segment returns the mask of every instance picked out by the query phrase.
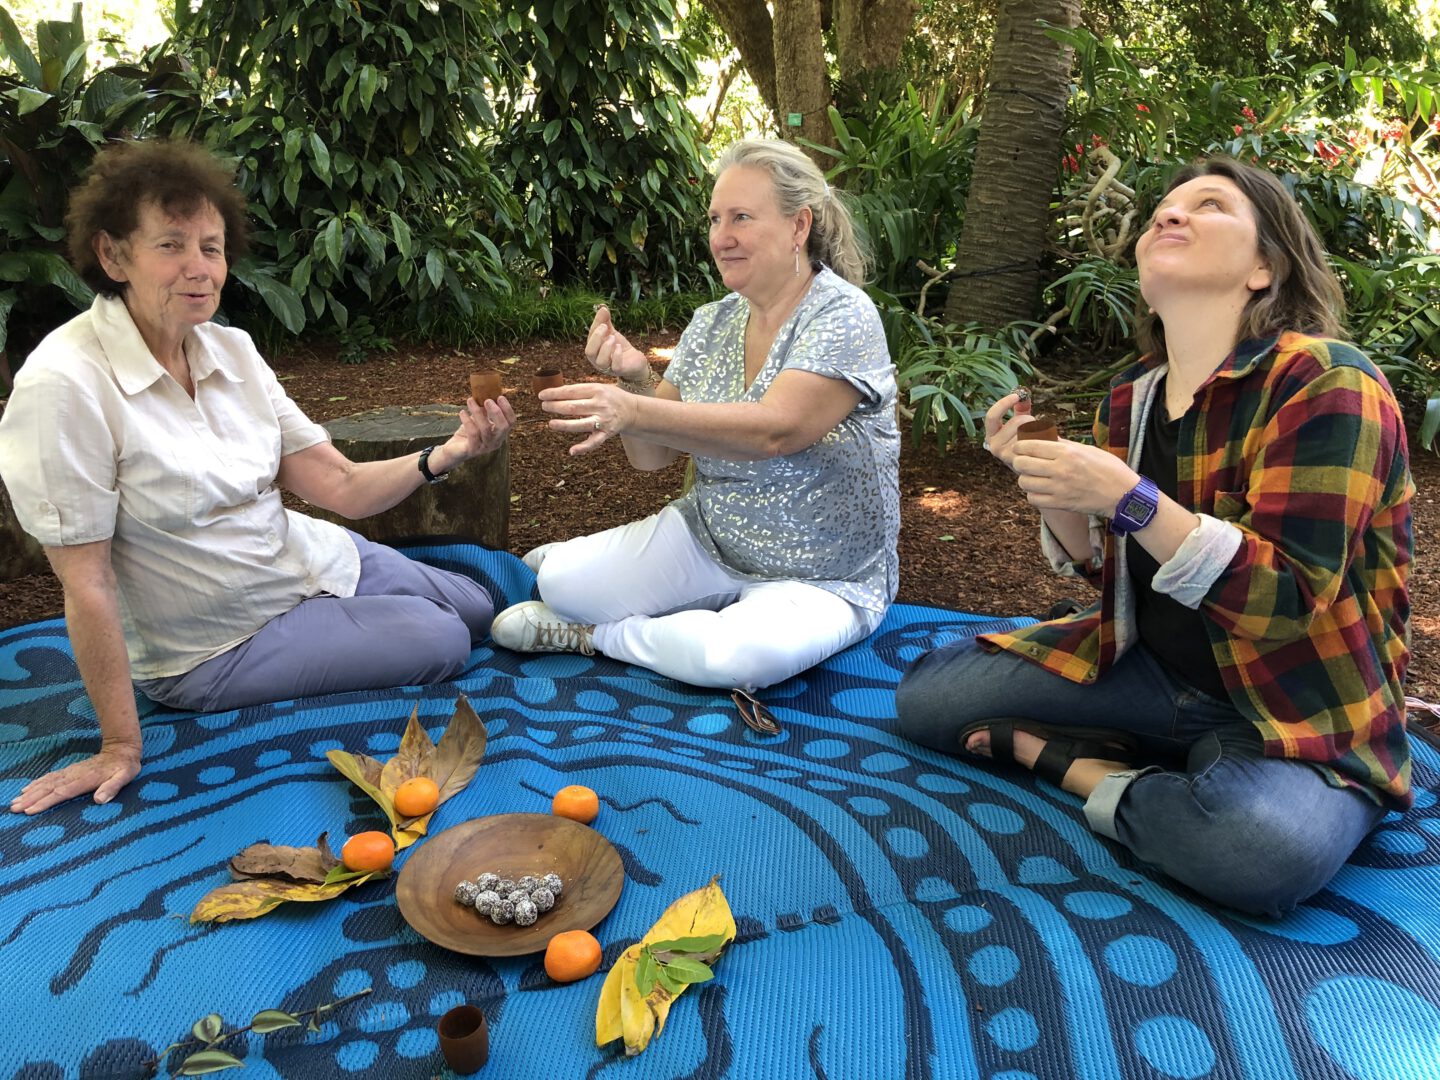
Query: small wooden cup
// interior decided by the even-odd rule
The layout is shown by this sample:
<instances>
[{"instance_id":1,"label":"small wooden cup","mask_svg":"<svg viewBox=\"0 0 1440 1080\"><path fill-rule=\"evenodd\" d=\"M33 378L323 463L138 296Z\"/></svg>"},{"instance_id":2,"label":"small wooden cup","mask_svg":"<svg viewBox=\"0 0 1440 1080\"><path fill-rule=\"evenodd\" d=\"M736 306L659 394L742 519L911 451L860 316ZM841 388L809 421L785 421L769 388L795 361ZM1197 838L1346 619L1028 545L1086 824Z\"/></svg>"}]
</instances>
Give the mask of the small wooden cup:
<instances>
[{"instance_id":1,"label":"small wooden cup","mask_svg":"<svg viewBox=\"0 0 1440 1080\"><path fill-rule=\"evenodd\" d=\"M442 1054L448 1066L458 1075L468 1075L477 1071L487 1063L489 1050L487 1023L483 1012L477 1006L466 1004L453 1008L444 1014L437 1023L437 1031Z\"/></svg>"},{"instance_id":2,"label":"small wooden cup","mask_svg":"<svg viewBox=\"0 0 1440 1080\"><path fill-rule=\"evenodd\" d=\"M474 398L477 403L483 405L486 401L493 400L501 396L503 392L503 380L501 372L493 370L473 372L469 377L469 384L470 396Z\"/></svg>"},{"instance_id":3,"label":"small wooden cup","mask_svg":"<svg viewBox=\"0 0 1440 1080\"><path fill-rule=\"evenodd\" d=\"M531 378L531 392L537 395L543 390L565 385L565 380L563 375L558 369L547 368L538 370Z\"/></svg>"},{"instance_id":4,"label":"small wooden cup","mask_svg":"<svg viewBox=\"0 0 1440 1080\"><path fill-rule=\"evenodd\" d=\"M1058 441L1060 437L1056 421L1053 417L1043 414L1036 414L1019 429L1016 440L1031 440Z\"/></svg>"}]
</instances>

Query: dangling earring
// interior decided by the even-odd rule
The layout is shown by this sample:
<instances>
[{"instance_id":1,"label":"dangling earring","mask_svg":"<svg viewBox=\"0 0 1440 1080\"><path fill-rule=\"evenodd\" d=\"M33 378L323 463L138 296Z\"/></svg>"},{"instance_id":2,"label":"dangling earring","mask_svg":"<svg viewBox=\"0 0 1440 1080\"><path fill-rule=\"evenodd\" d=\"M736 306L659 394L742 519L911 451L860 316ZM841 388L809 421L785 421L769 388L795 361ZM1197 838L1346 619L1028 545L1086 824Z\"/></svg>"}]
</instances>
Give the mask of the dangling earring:
<instances>
[{"instance_id":1,"label":"dangling earring","mask_svg":"<svg viewBox=\"0 0 1440 1080\"><path fill-rule=\"evenodd\" d=\"M795 276L800 276L801 272L800 253L800 248L798 244L795 244L793 249L794 253L794 270Z\"/></svg>"}]
</instances>

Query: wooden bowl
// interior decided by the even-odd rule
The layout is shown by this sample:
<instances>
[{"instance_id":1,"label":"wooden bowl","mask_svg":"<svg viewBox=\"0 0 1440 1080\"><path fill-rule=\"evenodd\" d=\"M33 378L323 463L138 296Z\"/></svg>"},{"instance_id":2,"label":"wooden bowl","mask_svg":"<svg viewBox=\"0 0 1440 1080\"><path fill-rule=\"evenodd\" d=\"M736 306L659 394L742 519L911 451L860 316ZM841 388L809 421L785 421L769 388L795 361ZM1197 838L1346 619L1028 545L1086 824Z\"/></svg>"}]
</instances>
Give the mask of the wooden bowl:
<instances>
[{"instance_id":1,"label":"wooden bowl","mask_svg":"<svg viewBox=\"0 0 1440 1080\"><path fill-rule=\"evenodd\" d=\"M532 376L531 383L532 392L538 395L542 390L566 385L563 373L556 369L541 369Z\"/></svg>"},{"instance_id":2,"label":"wooden bowl","mask_svg":"<svg viewBox=\"0 0 1440 1080\"><path fill-rule=\"evenodd\" d=\"M492 400L501 396L503 392L503 381L502 374L498 371L489 370L472 373L469 377L470 396L474 398L477 403L483 405L485 401Z\"/></svg>"},{"instance_id":3,"label":"wooden bowl","mask_svg":"<svg viewBox=\"0 0 1440 1080\"><path fill-rule=\"evenodd\" d=\"M396 883L396 897L402 916L417 933L441 947L473 956L519 956L543 950L552 936L565 930L590 930L608 914L619 898L624 882L624 866L614 847L595 829L552 814L514 813L474 819L427 838L407 859ZM471 879L488 870L511 878L555 872L563 879L563 892L553 908L528 927L499 924L454 900L453 891L460 880Z\"/></svg>"}]
</instances>

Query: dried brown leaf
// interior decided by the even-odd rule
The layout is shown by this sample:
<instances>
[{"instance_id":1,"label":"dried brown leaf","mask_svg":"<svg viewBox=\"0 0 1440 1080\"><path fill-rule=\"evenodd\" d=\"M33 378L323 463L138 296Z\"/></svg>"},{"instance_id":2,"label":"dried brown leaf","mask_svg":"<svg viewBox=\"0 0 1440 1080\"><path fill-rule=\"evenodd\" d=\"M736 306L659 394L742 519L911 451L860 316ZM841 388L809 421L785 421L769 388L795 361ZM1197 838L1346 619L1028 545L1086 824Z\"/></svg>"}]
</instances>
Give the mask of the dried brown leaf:
<instances>
[{"instance_id":1,"label":"dried brown leaf","mask_svg":"<svg viewBox=\"0 0 1440 1080\"><path fill-rule=\"evenodd\" d=\"M440 788L439 803L462 791L474 776L486 752L487 732L467 698L462 695L457 698L454 714L439 743L430 775Z\"/></svg>"},{"instance_id":2,"label":"dried brown leaf","mask_svg":"<svg viewBox=\"0 0 1440 1080\"><path fill-rule=\"evenodd\" d=\"M428 734L418 720L418 704L413 710L396 754L384 763L379 786L393 800L394 793L403 782L417 776L431 776L430 769L436 749Z\"/></svg>"},{"instance_id":3,"label":"dried brown leaf","mask_svg":"<svg viewBox=\"0 0 1440 1080\"><path fill-rule=\"evenodd\" d=\"M321 834L316 847L298 847L275 845L265 842L250 845L232 858L229 864L233 876L238 879L257 878L273 878L300 883L323 883L330 870L340 862L329 849L326 834Z\"/></svg>"}]
</instances>

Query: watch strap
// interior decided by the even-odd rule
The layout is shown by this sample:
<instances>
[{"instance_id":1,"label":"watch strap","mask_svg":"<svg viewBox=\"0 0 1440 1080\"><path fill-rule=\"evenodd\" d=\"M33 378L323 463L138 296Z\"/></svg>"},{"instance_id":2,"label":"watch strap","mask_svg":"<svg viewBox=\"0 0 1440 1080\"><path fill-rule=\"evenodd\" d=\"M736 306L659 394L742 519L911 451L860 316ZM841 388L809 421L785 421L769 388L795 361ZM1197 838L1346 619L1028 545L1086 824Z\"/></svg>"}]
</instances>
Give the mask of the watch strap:
<instances>
[{"instance_id":1,"label":"watch strap","mask_svg":"<svg viewBox=\"0 0 1440 1080\"><path fill-rule=\"evenodd\" d=\"M1137 484L1119 500L1109 526L1112 534L1125 535L1147 526L1153 518L1158 508L1159 490L1152 480L1142 476Z\"/></svg>"},{"instance_id":2,"label":"watch strap","mask_svg":"<svg viewBox=\"0 0 1440 1080\"><path fill-rule=\"evenodd\" d=\"M438 446L430 446L420 452L417 464L420 472L428 484L434 484L444 481L449 475L449 471L434 475L430 469L428 463L431 454Z\"/></svg>"}]
</instances>

